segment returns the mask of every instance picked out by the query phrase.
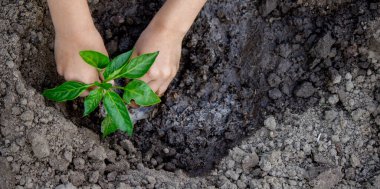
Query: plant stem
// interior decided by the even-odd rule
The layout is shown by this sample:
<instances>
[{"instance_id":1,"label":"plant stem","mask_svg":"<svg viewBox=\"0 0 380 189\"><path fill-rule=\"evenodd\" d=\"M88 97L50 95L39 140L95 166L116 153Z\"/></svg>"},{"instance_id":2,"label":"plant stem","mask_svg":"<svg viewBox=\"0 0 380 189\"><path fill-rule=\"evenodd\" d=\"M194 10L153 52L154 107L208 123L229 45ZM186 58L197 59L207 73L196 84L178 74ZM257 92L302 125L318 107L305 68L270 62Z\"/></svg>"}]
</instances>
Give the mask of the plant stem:
<instances>
[{"instance_id":1,"label":"plant stem","mask_svg":"<svg viewBox=\"0 0 380 189\"><path fill-rule=\"evenodd\" d=\"M112 86L112 88L114 88L124 90L124 88L119 86Z\"/></svg>"}]
</instances>

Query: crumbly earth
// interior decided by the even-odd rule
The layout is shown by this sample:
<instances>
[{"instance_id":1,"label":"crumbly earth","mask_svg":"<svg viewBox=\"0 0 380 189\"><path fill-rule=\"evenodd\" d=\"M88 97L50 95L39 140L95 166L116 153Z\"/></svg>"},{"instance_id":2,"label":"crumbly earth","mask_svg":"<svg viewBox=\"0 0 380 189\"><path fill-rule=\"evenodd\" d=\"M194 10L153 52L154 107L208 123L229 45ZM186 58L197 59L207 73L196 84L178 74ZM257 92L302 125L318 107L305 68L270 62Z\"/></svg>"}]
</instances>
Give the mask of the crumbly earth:
<instances>
[{"instance_id":1,"label":"crumbly earth","mask_svg":"<svg viewBox=\"0 0 380 189\"><path fill-rule=\"evenodd\" d=\"M176 78L163 99L163 103L155 108L148 118L135 124L136 132L132 139L120 133L106 139L99 138L99 112L86 119L81 116L82 108L79 101L62 104L46 101L41 94L43 89L57 85L63 81L55 72L53 49L54 33L46 2L1 0L0 5L0 188L55 188L60 189L89 188L289 188L380 188L380 81L380 2L364 0L353 1L307 0L290 1L268 0L259 1L249 0L234 1L222 0L209 0L183 43L181 66ZM91 0L90 5L96 23L105 40L109 53L113 55L130 49L146 25L161 5L161 1L136 0L132 1L124 0L105 1Z\"/></svg>"}]
</instances>

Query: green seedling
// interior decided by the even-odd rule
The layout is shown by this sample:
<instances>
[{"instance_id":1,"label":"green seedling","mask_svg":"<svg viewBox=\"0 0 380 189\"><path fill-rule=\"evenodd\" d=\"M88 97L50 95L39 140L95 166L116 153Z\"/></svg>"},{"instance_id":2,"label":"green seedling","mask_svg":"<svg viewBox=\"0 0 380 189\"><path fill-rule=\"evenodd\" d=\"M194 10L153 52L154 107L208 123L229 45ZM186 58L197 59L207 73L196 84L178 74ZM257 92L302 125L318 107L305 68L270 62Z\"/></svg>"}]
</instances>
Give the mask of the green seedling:
<instances>
[{"instance_id":1,"label":"green seedling","mask_svg":"<svg viewBox=\"0 0 380 189\"><path fill-rule=\"evenodd\" d=\"M143 54L132 59L133 48L132 50L122 54L111 60L104 54L94 51L81 51L80 55L86 63L96 68L99 72L103 74L104 80L101 82L95 82L91 84L87 84L75 81L68 81L52 89L48 89L43 92L43 96L51 100L62 102L75 99L80 96L83 92L90 88L93 89L84 100L84 117L92 113L102 101L106 111L106 116L102 122L101 129L103 138L119 130L126 133L131 137L133 132L133 122L128 111L128 106L133 100L137 105L144 106L150 106L162 102L159 98L145 82L137 79L146 74L156 59L158 52ZM131 80L125 87L114 86L108 82L120 78L127 78ZM122 97L114 91L118 89L125 91Z\"/></svg>"}]
</instances>

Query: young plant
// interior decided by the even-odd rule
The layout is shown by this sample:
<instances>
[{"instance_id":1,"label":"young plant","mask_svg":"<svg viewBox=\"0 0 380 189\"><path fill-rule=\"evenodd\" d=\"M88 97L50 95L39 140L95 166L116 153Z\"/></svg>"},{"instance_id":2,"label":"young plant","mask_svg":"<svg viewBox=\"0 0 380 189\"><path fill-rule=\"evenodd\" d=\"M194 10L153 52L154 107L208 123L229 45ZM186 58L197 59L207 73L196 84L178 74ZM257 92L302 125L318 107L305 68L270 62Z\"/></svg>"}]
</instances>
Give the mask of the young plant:
<instances>
[{"instance_id":1,"label":"young plant","mask_svg":"<svg viewBox=\"0 0 380 189\"><path fill-rule=\"evenodd\" d=\"M130 58L133 52L133 49L118 56L111 60L104 54L94 51L81 51L80 55L85 62L94 67L101 73L103 74L104 80L101 82L95 82L91 84L87 84L75 81L68 81L52 89L48 89L43 92L43 96L51 100L62 102L75 99L80 96L80 94L90 88L94 88L85 99L84 104L84 116L88 115L96 109L102 100L107 114L103 121L102 120L101 130L103 137L107 136L119 130L127 133L130 137L133 132L133 122L128 111L128 106L133 100L137 105L144 106L150 106L161 102L160 98L152 90L145 82L137 79L146 74L154 62L159 52L144 54L134 58ZM115 86L109 83L110 81L119 78L125 78L132 79L125 87ZM122 98L114 91L120 89L124 91Z\"/></svg>"}]
</instances>

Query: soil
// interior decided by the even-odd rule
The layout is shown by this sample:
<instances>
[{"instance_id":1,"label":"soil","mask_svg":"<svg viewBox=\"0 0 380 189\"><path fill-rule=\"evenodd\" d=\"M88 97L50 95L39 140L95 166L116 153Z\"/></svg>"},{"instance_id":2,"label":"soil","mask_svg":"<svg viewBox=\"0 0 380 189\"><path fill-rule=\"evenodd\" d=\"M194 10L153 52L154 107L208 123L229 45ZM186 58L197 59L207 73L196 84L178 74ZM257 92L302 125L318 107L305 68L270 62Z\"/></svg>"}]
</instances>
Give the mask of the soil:
<instances>
[{"instance_id":1,"label":"soil","mask_svg":"<svg viewBox=\"0 0 380 189\"><path fill-rule=\"evenodd\" d=\"M46 2L2 0L0 4L0 71L0 188L187 188L380 188L380 81L380 2L363 0L351 1L306 0L290 1L266 0L261 1L243 0L236 2L224 0L209 0L184 40L180 70L163 98L163 102L150 112L148 118L137 122L134 136L129 138L124 134L118 133L106 139L101 139L99 133L100 112L82 119L80 100L63 104L46 101L41 94L43 89L55 86L64 81L55 71L53 46L54 32ZM163 2L142 0L129 1L125 0L104 1L90 0L90 6L95 22L104 39L111 56L130 49Z\"/></svg>"}]
</instances>

